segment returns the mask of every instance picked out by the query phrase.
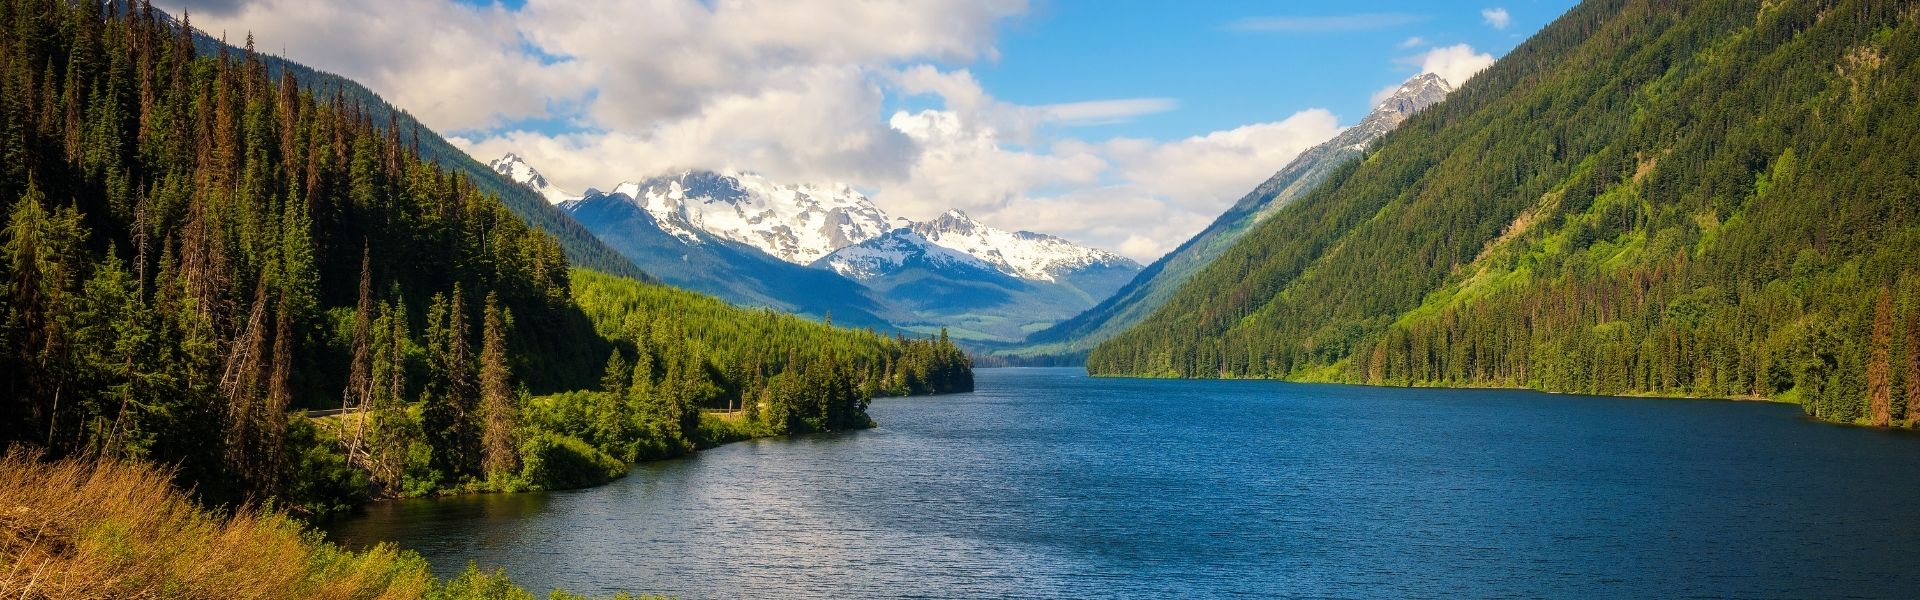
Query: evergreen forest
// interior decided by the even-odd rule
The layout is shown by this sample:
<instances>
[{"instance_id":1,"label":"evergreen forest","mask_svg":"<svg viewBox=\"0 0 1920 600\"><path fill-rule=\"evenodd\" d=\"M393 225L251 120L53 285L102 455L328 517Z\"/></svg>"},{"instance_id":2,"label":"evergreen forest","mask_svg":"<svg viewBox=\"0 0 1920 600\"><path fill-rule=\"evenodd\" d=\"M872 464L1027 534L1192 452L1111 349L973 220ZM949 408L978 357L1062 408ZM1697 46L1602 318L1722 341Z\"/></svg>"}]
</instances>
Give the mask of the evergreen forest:
<instances>
[{"instance_id":1,"label":"evergreen forest","mask_svg":"<svg viewBox=\"0 0 1920 600\"><path fill-rule=\"evenodd\" d=\"M1387 385L1527 387L1556 392L1764 398L1800 403L1808 414L1825 420L1883 426L1920 426L1920 81L1920 5L1868 0L1594 0L1580 4L1434 107L1414 117L1210 264L1146 322L1092 351L1087 364L1095 374L1337 381Z\"/></svg>"},{"instance_id":2,"label":"evergreen forest","mask_svg":"<svg viewBox=\"0 0 1920 600\"><path fill-rule=\"evenodd\" d=\"M627 463L742 437L869 426L865 403L874 395L938 393L971 389L969 360L946 340L892 337L745 309L644 281L575 268L553 234L530 225L479 182L424 157L417 125L347 94L302 85L292 68L271 69L252 46L204 52L190 27L141 4L10 0L0 2L0 255L0 370L6 373L0 443L35 448L47 459L77 456L146 461L171 470L174 482L212 506L267 502L307 515L338 511L370 497L583 486L623 473Z\"/></svg>"}]
</instances>

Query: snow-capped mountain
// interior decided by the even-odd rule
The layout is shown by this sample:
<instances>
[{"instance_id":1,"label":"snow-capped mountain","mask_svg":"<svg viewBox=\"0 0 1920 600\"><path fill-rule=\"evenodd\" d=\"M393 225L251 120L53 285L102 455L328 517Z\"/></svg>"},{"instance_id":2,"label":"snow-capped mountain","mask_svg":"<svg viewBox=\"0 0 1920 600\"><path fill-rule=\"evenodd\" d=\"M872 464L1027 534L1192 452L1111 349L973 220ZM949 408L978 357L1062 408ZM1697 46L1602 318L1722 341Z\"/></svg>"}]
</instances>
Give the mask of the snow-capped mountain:
<instances>
[{"instance_id":1,"label":"snow-capped mountain","mask_svg":"<svg viewBox=\"0 0 1920 600\"><path fill-rule=\"evenodd\" d=\"M816 264L856 279L869 280L918 261L934 266L948 265L991 270L1019 279L1053 283L1075 272L1098 266L1108 266L1136 270L1141 267L1132 260L1105 251L1078 245L1058 237L1024 231L1011 232L988 226L955 209L950 210L931 221L911 223L884 236L837 250Z\"/></svg>"},{"instance_id":2,"label":"snow-capped mountain","mask_svg":"<svg viewBox=\"0 0 1920 600\"><path fill-rule=\"evenodd\" d=\"M620 184L605 194L625 199L653 216L665 230L691 243L699 243L697 232L745 244L787 262L805 266L837 249L871 239L890 231L886 215L861 194L846 185L791 185L775 183L755 174L727 172L689 171L679 174ZM588 197L600 193L589 190Z\"/></svg>"},{"instance_id":3,"label":"snow-capped mountain","mask_svg":"<svg viewBox=\"0 0 1920 600\"><path fill-rule=\"evenodd\" d=\"M996 267L969 254L936 244L909 227L903 227L867 241L840 249L820 260L817 264L845 276L858 280L870 280L916 265L936 269L957 268L996 272Z\"/></svg>"},{"instance_id":4,"label":"snow-capped mountain","mask_svg":"<svg viewBox=\"0 0 1920 600\"><path fill-rule=\"evenodd\" d=\"M516 154L510 153L489 163L489 167L496 172L504 175L515 182L532 189L552 204L559 204L567 200L578 197L550 184L540 173Z\"/></svg>"},{"instance_id":5,"label":"snow-capped mountain","mask_svg":"<svg viewBox=\"0 0 1920 600\"><path fill-rule=\"evenodd\" d=\"M1088 308L1131 279L1142 267L1130 259L1045 234L997 229L954 209L926 223L892 218L848 185L781 184L752 173L689 171L616 185L609 192L593 189L559 204L596 235L666 282L711 292L738 303L771 305L838 315L854 310L882 316L899 327L934 330L951 325L962 339L1013 341L1031 330ZM496 169L538 190L563 195L515 155L495 161Z\"/></svg>"},{"instance_id":6,"label":"snow-capped mountain","mask_svg":"<svg viewBox=\"0 0 1920 600\"><path fill-rule=\"evenodd\" d=\"M979 341L1013 341L1032 330L1070 316L1104 298L1133 278L1142 267L1132 260L1044 234L1005 231L981 223L955 209L927 222L911 223L877 238L837 250L814 264L865 284L883 301L913 319L902 324L950 327L964 339Z\"/></svg>"},{"instance_id":7,"label":"snow-capped mountain","mask_svg":"<svg viewBox=\"0 0 1920 600\"><path fill-rule=\"evenodd\" d=\"M1096 266L1120 266L1137 270L1141 267L1134 261L1106 251L1078 245L1058 237L1026 231L1008 231L988 226L973 219L960 210L953 209L930 221L915 223L911 226L912 231L931 243L966 254L994 267L1001 272L1021 279L1052 282L1072 272Z\"/></svg>"}]
</instances>

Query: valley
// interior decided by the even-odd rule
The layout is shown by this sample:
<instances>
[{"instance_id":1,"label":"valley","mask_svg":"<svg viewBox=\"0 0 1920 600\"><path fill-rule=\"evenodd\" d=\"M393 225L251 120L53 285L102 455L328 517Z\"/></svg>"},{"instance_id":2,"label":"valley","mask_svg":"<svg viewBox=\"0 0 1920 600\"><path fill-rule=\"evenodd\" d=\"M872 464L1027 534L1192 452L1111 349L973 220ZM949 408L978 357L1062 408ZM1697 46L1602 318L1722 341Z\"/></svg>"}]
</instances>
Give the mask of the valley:
<instances>
[{"instance_id":1,"label":"valley","mask_svg":"<svg viewBox=\"0 0 1920 600\"><path fill-rule=\"evenodd\" d=\"M1920 124L1920 4L1903 0L1543 0L1525 3L1199 4L985 1L726 2L0 0L0 542L0 598L556 600L686 598L1481 597L1906 597L1920 582Z\"/></svg>"}]
</instances>

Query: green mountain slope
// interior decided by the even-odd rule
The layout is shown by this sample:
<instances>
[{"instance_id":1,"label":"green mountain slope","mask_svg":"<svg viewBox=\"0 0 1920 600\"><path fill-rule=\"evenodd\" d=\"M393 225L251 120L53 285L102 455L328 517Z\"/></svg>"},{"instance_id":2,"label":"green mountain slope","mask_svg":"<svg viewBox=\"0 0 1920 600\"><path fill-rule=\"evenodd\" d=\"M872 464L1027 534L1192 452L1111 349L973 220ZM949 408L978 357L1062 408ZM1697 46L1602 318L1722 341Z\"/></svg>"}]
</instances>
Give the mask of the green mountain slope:
<instances>
[{"instance_id":1,"label":"green mountain slope","mask_svg":"<svg viewBox=\"0 0 1920 600\"><path fill-rule=\"evenodd\" d=\"M280 56L261 54L257 57L268 70L268 77L277 80L283 72L292 75L302 88L323 99L339 96L365 114L378 129L395 128L400 131L402 142L414 147L422 158L467 179L479 190L497 198L523 220L553 237L573 264L607 273L646 280L649 276L623 256L609 248L589 231L539 195L501 175L454 146L438 133L425 126L405 110L394 106L360 83L332 73L318 70ZM216 55L223 49L236 54L243 51L195 29L195 46L202 55Z\"/></svg>"},{"instance_id":2,"label":"green mountain slope","mask_svg":"<svg viewBox=\"0 0 1920 600\"><path fill-rule=\"evenodd\" d=\"M1088 365L1095 373L1199 377L1277 377L1390 384L1527 386L1551 391L1759 397L1801 401L1809 414L1836 421L1912 425L1920 415L1920 138L1920 10L1911 2L1716 1L1679 3L1611 0L1582 3L1434 108L1407 121L1365 158L1332 175L1325 186L1282 210L1196 276L1151 318L1092 352Z\"/></svg>"},{"instance_id":3,"label":"green mountain slope","mask_svg":"<svg viewBox=\"0 0 1920 600\"><path fill-rule=\"evenodd\" d=\"M1360 156L1367 146L1415 113L1443 99L1453 88L1436 74L1427 73L1411 78L1360 122L1323 143L1305 151L1232 206L1205 229L1139 273L1132 281L1091 309L1027 337L1025 346L1008 353L1025 356L1046 355L1078 356L1146 319L1198 272L1230 248L1257 225L1288 203L1318 186L1327 176L1346 162Z\"/></svg>"},{"instance_id":4,"label":"green mountain slope","mask_svg":"<svg viewBox=\"0 0 1920 600\"><path fill-rule=\"evenodd\" d=\"M892 338L748 310L650 283L572 268L560 243L464 176L426 159L411 141L344 96L313 94L251 52L199 54L194 37L145 6L107 14L104 3L0 0L0 373L0 447L24 443L54 458L142 459L174 468L180 483L212 503L273 500L279 506L321 513L369 496L579 485L624 472L623 460L679 453L735 435L864 427L870 394L943 392L971 387L970 366L949 342ZM749 405L770 407L716 428L701 410ZM309 420L302 408L346 411L346 415Z\"/></svg>"}]
</instances>

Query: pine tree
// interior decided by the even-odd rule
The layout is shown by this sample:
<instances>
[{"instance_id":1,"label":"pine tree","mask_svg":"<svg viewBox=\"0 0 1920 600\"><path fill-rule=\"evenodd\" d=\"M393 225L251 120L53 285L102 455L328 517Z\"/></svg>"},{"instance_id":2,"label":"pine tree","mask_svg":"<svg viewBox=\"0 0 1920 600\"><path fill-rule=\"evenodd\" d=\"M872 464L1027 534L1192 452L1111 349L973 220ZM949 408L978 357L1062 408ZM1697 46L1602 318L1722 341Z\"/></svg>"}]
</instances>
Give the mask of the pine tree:
<instances>
[{"instance_id":1,"label":"pine tree","mask_svg":"<svg viewBox=\"0 0 1920 600\"><path fill-rule=\"evenodd\" d=\"M1878 426L1888 426L1891 422L1891 400L1892 396L1891 379L1891 350L1893 338L1891 291L1883 287L1877 298L1870 343L1870 355L1867 371L1869 409L1868 414L1871 424Z\"/></svg>"},{"instance_id":2,"label":"pine tree","mask_svg":"<svg viewBox=\"0 0 1920 600\"><path fill-rule=\"evenodd\" d=\"M634 370L617 347L610 354L601 381L600 387L602 391L618 396L624 396L634 375Z\"/></svg>"},{"instance_id":3,"label":"pine tree","mask_svg":"<svg viewBox=\"0 0 1920 600\"><path fill-rule=\"evenodd\" d=\"M504 321L495 295L489 292L485 301L480 377L481 410L483 421L483 471L489 478L519 470L515 439L517 413L507 360Z\"/></svg>"},{"instance_id":4,"label":"pine tree","mask_svg":"<svg viewBox=\"0 0 1920 600\"><path fill-rule=\"evenodd\" d=\"M1904 405L1906 427L1920 427L1920 285L1914 285L1910 297L1906 323L1905 407Z\"/></svg>"},{"instance_id":5,"label":"pine tree","mask_svg":"<svg viewBox=\"0 0 1920 600\"><path fill-rule=\"evenodd\" d=\"M343 438L348 460L364 464L369 462L363 450L369 416L364 412L372 406L375 386L374 373L374 352L372 346L373 308L370 246L363 244L360 278L352 334L352 352L347 385L343 393L341 407L344 413L359 412L363 414L344 416L353 421L351 433Z\"/></svg>"}]
</instances>

